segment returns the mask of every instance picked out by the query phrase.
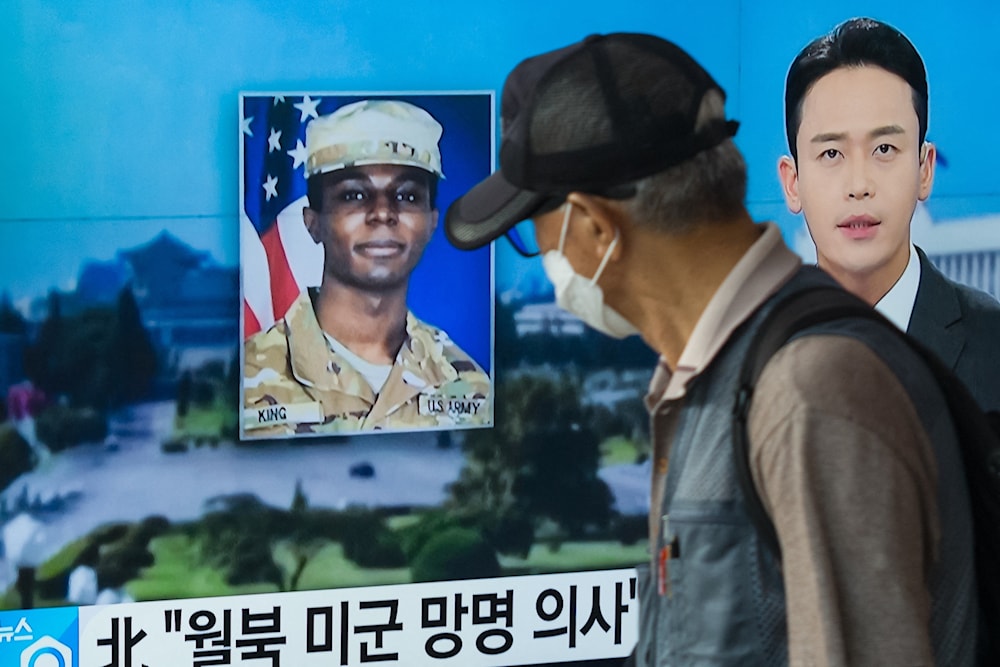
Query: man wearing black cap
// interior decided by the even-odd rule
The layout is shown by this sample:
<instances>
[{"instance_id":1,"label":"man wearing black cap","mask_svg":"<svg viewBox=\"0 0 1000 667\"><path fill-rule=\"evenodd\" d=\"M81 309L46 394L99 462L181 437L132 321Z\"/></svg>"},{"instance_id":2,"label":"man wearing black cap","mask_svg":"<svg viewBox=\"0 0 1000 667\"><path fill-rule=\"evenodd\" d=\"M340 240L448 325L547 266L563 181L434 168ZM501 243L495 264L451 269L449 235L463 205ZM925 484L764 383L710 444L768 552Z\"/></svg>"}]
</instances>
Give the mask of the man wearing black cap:
<instances>
[{"instance_id":1,"label":"man wearing black cap","mask_svg":"<svg viewBox=\"0 0 1000 667\"><path fill-rule=\"evenodd\" d=\"M875 325L852 321L792 340L770 360L758 382L748 417L750 467L754 483L779 536L780 560L767 550L751 524L736 476L732 420L739 370L750 338L776 300L813 285L835 283L818 269L803 266L772 224L754 224L744 207L745 164L731 139L737 125L724 117L724 92L702 68L677 46L650 35L603 35L524 61L509 76L503 91L501 169L453 204L446 215L446 233L456 247L472 249L497 238L529 217L559 304L599 330L618 337L638 333L661 356L647 396L653 446L649 570L640 569L640 640L633 657L637 665L870 665L965 664L976 634L969 515L960 465L952 424L937 384L909 348Z\"/></svg>"}]
</instances>

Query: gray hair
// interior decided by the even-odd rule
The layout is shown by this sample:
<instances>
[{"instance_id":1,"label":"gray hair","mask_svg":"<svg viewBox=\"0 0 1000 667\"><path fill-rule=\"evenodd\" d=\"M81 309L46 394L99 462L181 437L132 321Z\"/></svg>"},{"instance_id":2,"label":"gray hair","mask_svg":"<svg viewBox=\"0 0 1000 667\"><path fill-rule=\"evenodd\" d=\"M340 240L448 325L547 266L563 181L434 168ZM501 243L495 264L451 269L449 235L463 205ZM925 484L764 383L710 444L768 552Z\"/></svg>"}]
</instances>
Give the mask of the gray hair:
<instances>
[{"instance_id":1,"label":"gray hair","mask_svg":"<svg viewBox=\"0 0 1000 667\"><path fill-rule=\"evenodd\" d=\"M746 165L733 140L727 139L714 147L701 152L686 162L634 182L636 195L623 203L623 208L636 224L669 233L684 233L699 223L730 219L743 213L747 186ZM724 116L724 100L717 91L709 91L702 99L696 123L696 131L708 122Z\"/></svg>"}]
</instances>

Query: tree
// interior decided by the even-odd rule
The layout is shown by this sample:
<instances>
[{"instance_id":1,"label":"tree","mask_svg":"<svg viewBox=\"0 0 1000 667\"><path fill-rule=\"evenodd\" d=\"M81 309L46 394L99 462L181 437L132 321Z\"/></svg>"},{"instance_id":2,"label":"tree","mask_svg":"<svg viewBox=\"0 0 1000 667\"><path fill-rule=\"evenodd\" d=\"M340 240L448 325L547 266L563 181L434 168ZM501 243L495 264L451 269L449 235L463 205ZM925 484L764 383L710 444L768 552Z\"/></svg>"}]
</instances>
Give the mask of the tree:
<instances>
[{"instance_id":1,"label":"tree","mask_svg":"<svg viewBox=\"0 0 1000 667\"><path fill-rule=\"evenodd\" d=\"M30 470L32 466L32 450L26 440L9 424L1 424L0 429L0 490L4 489L20 475Z\"/></svg>"},{"instance_id":2,"label":"tree","mask_svg":"<svg viewBox=\"0 0 1000 667\"><path fill-rule=\"evenodd\" d=\"M274 561L272 551L273 543L288 535L289 525L287 513L267 506L254 494L243 493L214 498L207 501L207 511L199 522L194 525L194 536L200 543L202 555L208 563L221 569L224 573L226 582L231 585L265 582L272 583L280 589L284 587L284 577L282 571Z\"/></svg>"},{"instance_id":3,"label":"tree","mask_svg":"<svg viewBox=\"0 0 1000 667\"><path fill-rule=\"evenodd\" d=\"M25 352L25 372L35 385L51 395L60 393L65 380L58 370L60 365L56 360L56 356L63 343L64 322L61 313L61 305L59 293L55 290L51 290L48 297L48 310L47 317L42 323L34 343Z\"/></svg>"},{"instance_id":4,"label":"tree","mask_svg":"<svg viewBox=\"0 0 1000 667\"><path fill-rule=\"evenodd\" d=\"M495 358L495 365L498 373L515 368L521 360L523 347L519 345L514 314L519 305L515 302L506 305L498 299L495 303L494 316L495 325L494 340L496 341L494 354Z\"/></svg>"},{"instance_id":5,"label":"tree","mask_svg":"<svg viewBox=\"0 0 1000 667\"><path fill-rule=\"evenodd\" d=\"M298 589L299 582L304 571L309 562L321 549L324 544L322 540L308 531L308 523L304 520L309 508L308 498L302 487L301 479L297 479L293 497L289 512L289 519L292 526L292 533L287 543L294 563L291 572L288 577L288 584L285 590L294 591Z\"/></svg>"},{"instance_id":6,"label":"tree","mask_svg":"<svg viewBox=\"0 0 1000 667\"><path fill-rule=\"evenodd\" d=\"M225 382L224 386L223 397L224 403L235 407L239 406L239 397L241 381L241 375L242 367L240 363L240 354L238 346L234 351L226 370Z\"/></svg>"},{"instance_id":7,"label":"tree","mask_svg":"<svg viewBox=\"0 0 1000 667\"><path fill-rule=\"evenodd\" d=\"M294 518L299 518L307 512L309 508L309 500L302 487L301 479L296 479L292 502L290 508L290 512Z\"/></svg>"},{"instance_id":8,"label":"tree","mask_svg":"<svg viewBox=\"0 0 1000 667\"><path fill-rule=\"evenodd\" d=\"M106 357L110 370L112 404L118 405L135 401L147 396L156 371L157 364L156 351L142 322L141 315L129 284L120 291L117 302L113 336Z\"/></svg>"},{"instance_id":9,"label":"tree","mask_svg":"<svg viewBox=\"0 0 1000 667\"><path fill-rule=\"evenodd\" d=\"M458 479L450 488L449 506L457 515L474 518L502 553L526 553L533 538L531 527L546 519L553 521L574 537L582 536L588 527L606 528L611 520L612 495L606 484L597 475L600 454L598 438L588 423L575 383L534 376L519 376L497 385L494 429L469 432L465 442L466 463Z\"/></svg>"},{"instance_id":10,"label":"tree","mask_svg":"<svg viewBox=\"0 0 1000 667\"><path fill-rule=\"evenodd\" d=\"M190 407L193 381L190 370L185 370L179 378L176 395L176 416L183 419L187 414Z\"/></svg>"},{"instance_id":11,"label":"tree","mask_svg":"<svg viewBox=\"0 0 1000 667\"><path fill-rule=\"evenodd\" d=\"M26 333L27 327L26 321L23 317L14 307L9 293L5 292L0 299L0 333L22 335Z\"/></svg>"},{"instance_id":12,"label":"tree","mask_svg":"<svg viewBox=\"0 0 1000 667\"><path fill-rule=\"evenodd\" d=\"M42 324L37 338L26 354L26 372L36 385L51 395L68 397L72 406L91 407L101 411L142 398L148 390L156 370L155 351L142 324L138 309L130 289L126 288L120 294L116 308L94 307L72 316L63 316L59 293L50 292L48 317Z\"/></svg>"},{"instance_id":13,"label":"tree","mask_svg":"<svg viewBox=\"0 0 1000 667\"><path fill-rule=\"evenodd\" d=\"M63 316L60 294L54 290L49 295L48 317L43 321L34 343L28 348L25 357L25 369L29 378L48 395L68 397L71 405L92 407L103 410L106 406L109 389L108 356L111 349L114 314L110 309L101 307L93 308L73 316Z\"/></svg>"}]
</instances>

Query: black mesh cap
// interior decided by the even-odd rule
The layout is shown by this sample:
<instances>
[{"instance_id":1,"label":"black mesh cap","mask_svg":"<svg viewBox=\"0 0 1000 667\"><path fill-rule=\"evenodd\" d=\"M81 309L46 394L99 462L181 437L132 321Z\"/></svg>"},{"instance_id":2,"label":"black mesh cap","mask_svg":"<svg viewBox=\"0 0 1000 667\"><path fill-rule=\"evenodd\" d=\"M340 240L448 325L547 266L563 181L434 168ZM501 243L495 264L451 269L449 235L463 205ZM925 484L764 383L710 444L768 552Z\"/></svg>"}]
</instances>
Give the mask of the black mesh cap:
<instances>
[{"instance_id":1,"label":"black mesh cap","mask_svg":"<svg viewBox=\"0 0 1000 667\"><path fill-rule=\"evenodd\" d=\"M734 135L739 124L724 118L697 119L706 92L715 90L724 98L724 91L696 61L675 44L648 34L621 33L591 36L578 43L522 61L508 76L502 93L500 169L449 206L445 220L446 236L458 249L475 249L499 237L515 224L533 215L545 201L575 191L603 194L619 186L675 166Z\"/></svg>"}]
</instances>

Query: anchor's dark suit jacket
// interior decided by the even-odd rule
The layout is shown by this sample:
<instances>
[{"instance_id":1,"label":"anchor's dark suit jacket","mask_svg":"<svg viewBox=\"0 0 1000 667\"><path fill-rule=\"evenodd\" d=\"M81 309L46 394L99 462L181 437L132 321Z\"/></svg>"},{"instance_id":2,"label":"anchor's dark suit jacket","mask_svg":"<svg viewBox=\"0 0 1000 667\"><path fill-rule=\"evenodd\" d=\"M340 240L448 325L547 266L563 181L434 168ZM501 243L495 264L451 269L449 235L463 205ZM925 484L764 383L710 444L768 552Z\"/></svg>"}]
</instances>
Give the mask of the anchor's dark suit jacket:
<instances>
[{"instance_id":1,"label":"anchor's dark suit jacket","mask_svg":"<svg viewBox=\"0 0 1000 667\"><path fill-rule=\"evenodd\" d=\"M917 294L907 332L935 352L965 383L984 410L1000 410L1000 303L985 293L949 280L931 263L923 251L917 248L921 269L921 274Z\"/></svg>"}]
</instances>

